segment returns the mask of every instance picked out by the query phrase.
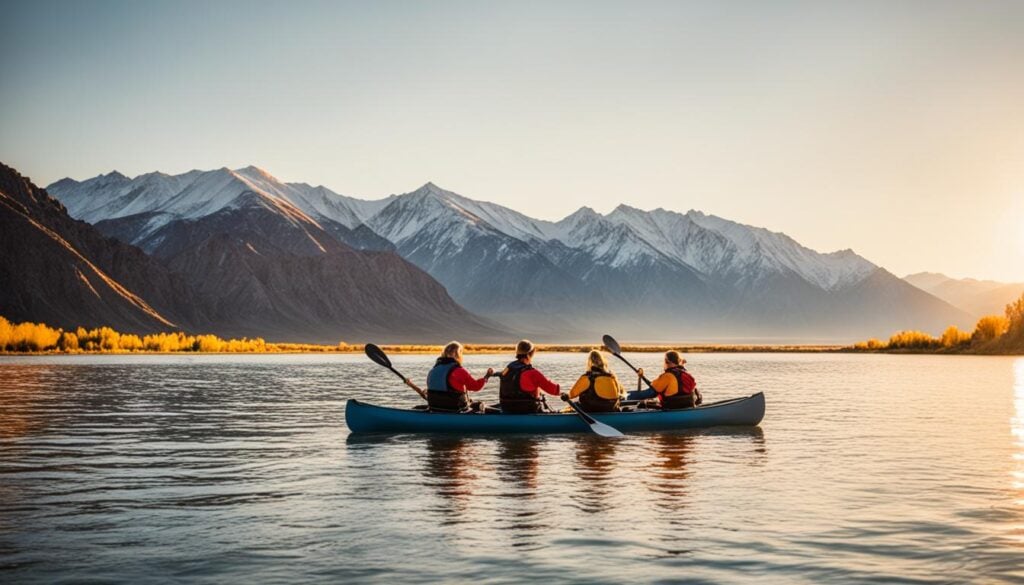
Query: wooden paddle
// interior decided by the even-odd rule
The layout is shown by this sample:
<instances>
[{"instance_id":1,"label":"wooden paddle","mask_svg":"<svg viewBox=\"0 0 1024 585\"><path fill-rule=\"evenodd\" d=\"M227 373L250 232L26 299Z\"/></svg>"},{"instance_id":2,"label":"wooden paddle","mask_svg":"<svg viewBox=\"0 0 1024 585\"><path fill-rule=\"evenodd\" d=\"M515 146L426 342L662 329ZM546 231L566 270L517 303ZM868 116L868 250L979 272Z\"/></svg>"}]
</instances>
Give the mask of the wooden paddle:
<instances>
[{"instance_id":1,"label":"wooden paddle","mask_svg":"<svg viewBox=\"0 0 1024 585\"><path fill-rule=\"evenodd\" d=\"M583 421L587 423L591 431L603 437L612 438L618 438L624 436L622 432L606 424L596 420L585 412L574 402L570 399L567 393L562 393L560 397L563 401L567 402L573 410Z\"/></svg>"},{"instance_id":2,"label":"wooden paddle","mask_svg":"<svg viewBox=\"0 0 1024 585\"><path fill-rule=\"evenodd\" d=\"M604 346L614 355L622 361L636 373L639 373L638 369L631 364L628 360L621 355L621 348L618 342L614 338L609 335L605 334L602 338ZM651 382L645 376L641 376L641 378L650 388Z\"/></svg>"},{"instance_id":3,"label":"wooden paddle","mask_svg":"<svg viewBox=\"0 0 1024 585\"><path fill-rule=\"evenodd\" d=\"M427 396L425 392L418 387L393 367L390 360L383 350L375 344L370 343L365 345L365 353L372 361L388 369L404 381L405 384L414 390L420 395L422 399L427 400Z\"/></svg>"}]
</instances>

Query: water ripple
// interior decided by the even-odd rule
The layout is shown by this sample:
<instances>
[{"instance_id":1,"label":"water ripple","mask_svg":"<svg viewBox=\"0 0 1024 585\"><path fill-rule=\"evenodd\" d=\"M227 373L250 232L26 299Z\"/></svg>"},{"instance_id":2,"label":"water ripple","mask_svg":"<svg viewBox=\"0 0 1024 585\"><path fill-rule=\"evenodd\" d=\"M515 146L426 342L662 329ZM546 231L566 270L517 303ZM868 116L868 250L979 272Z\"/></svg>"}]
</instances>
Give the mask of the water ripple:
<instances>
[{"instance_id":1,"label":"water ripple","mask_svg":"<svg viewBox=\"0 0 1024 585\"><path fill-rule=\"evenodd\" d=\"M85 582L362 581L404 582L549 580L587 583L656 582L1023 582L1024 545L1024 360L928 356L704 355L689 360L710 399L766 390L769 414L761 427L630 436L614 443L591 436L518 437L352 436L345 429L343 411L347 397L410 407L417 397L359 356L94 356L0 359L0 580L21 583ZM542 355L538 365L557 380L575 379L582 355ZM397 355L396 366L415 378L425 377L430 358ZM501 364L495 356L470 356L474 370ZM630 361L656 369L657 355L634 355Z\"/></svg>"}]
</instances>

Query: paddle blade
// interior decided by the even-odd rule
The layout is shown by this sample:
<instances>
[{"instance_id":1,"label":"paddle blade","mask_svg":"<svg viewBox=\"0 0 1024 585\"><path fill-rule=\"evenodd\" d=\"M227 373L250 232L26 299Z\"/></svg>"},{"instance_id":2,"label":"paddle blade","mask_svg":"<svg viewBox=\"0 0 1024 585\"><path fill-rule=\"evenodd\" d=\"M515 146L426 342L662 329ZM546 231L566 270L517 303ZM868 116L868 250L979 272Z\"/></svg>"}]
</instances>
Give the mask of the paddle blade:
<instances>
[{"instance_id":1,"label":"paddle blade","mask_svg":"<svg viewBox=\"0 0 1024 585\"><path fill-rule=\"evenodd\" d=\"M390 360L381 348L374 344L370 343L365 345L365 352L368 358L380 365L387 368L391 369L391 364Z\"/></svg>"},{"instance_id":2,"label":"paddle blade","mask_svg":"<svg viewBox=\"0 0 1024 585\"><path fill-rule=\"evenodd\" d=\"M619 438L624 437L624 434L620 431L595 419L590 426L591 430L602 437L611 438Z\"/></svg>"},{"instance_id":3,"label":"paddle blade","mask_svg":"<svg viewBox=\"0 0 1024 585\"><path fill-rule=\"evenodd\" d=\"M608 350L614 354L621 354L621 348L619 344L612 336L605 334L602 338L603 344Z\"/></svg>"},{"instance_id":4,"label":"paddle blade","mask_svg":"<svg viewBox=\"0 0 1024 585\"><path fill-rule=\"evenodd\" d=\"M578 404L570 400L568 394L562 393L560 397L564 401L569 405L572 409L589 427L591 431L603 437L610 438L615 438L624 437L623 433L611 426L597 420L581 409Z\"/></svg>"}]
</instances>

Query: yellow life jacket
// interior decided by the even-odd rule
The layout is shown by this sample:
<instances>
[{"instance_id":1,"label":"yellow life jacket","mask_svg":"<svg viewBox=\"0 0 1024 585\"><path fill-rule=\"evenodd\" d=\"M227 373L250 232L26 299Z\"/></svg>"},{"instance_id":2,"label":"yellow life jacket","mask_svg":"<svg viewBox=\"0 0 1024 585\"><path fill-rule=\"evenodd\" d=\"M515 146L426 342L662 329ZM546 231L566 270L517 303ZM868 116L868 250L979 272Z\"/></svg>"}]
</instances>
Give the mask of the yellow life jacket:
<instances>
[{"instance_id":1,"label":"yellow life jacket","mask_svg":"<svg viewBox=\"0 0 1024 585\"><path fill-rule=\"evenodd\" d=\"M589 385L586 391L593 391L600 398L608 400L616 400L620 398L618 386L614 377L610 374L591 370L584 375L589 380Z\"/></svg>"},{"instance_id":2,"label":"yellow life jacket","mask_svg":"<svg viewBox=\"0 0 1024 585\"><path fill-rule=\"evenodd\" d=\"M610 374L603 372L592 370L583 375L588 379L588 387L579 396L579 404L585 410L591 412L611 412L620 410L618 386L614 377Z\"/></svg>"}]
</instances>

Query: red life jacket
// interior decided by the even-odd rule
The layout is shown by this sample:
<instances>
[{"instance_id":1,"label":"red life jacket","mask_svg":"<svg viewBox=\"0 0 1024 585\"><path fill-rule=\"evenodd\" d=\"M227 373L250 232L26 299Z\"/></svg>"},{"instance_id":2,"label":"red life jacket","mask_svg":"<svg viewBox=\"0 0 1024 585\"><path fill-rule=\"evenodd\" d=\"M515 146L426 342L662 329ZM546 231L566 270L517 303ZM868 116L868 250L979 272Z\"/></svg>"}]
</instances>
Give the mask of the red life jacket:
<instances>
[{"instance_id":1,"label":"red life jacket","mask_svg":"<svg viewBox=\"0 0 1024 585\"><path fill-rule=\"evenodd\" d=\"M696 387L696 382L694 377L687 372L683 366L675 366L665 370L671 373L676 379L679 392L683 394L692 394Z\"/></svg>"},{"instance_id":2,"label":"red life jacket","mask_svg":"<svg viewBox=\"0 0 1024 585\"><path fill-rule=\"evenodd\" d=\"M523 373L532 369L532 365L528 365L517 359L508 365L500 376L499 395L500 404L504 414L522 414L542 412L541 400L521 388L520 379Z\"/></svg>"}]
</instances>

